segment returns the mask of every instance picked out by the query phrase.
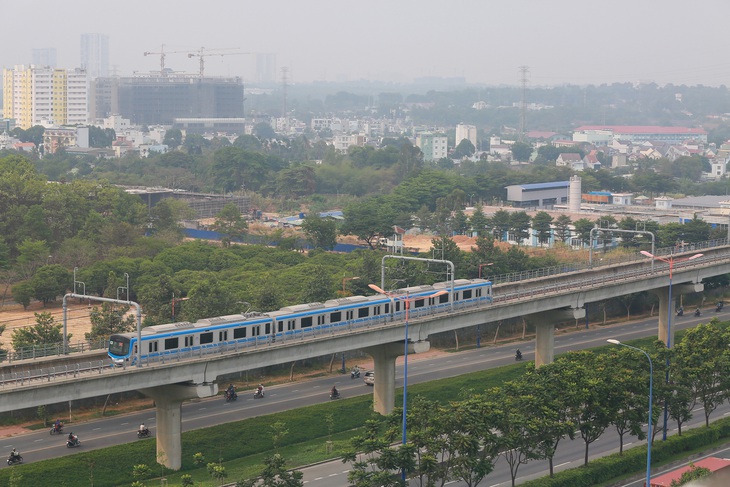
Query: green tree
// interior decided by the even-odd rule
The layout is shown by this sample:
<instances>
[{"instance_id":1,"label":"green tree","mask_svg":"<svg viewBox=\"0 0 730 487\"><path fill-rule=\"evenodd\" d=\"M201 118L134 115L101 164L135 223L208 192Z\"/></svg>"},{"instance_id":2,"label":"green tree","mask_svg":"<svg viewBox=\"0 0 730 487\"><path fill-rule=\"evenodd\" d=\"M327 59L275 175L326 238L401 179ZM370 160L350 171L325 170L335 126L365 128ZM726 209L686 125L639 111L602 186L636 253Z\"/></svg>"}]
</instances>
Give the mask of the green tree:
<instances>
[{"instance_id":1,"label":"green tree","mask_svg":"<svg viewBox=\"0 0 730 487\"><path fill-rule=\"evenodd\" d=\"M216 216L215 221L212 227L213 230L222 234L222 242L224 247L229 247L232 240L241 240L245 235L248 228L248 224L243 218L239 209L234 203L231 202L226 204Z\"/></svg>"},{"instance_id":2,"label":"green tree","mask_svg":"<svg viewBox=\"0 0 730 487\"><path fill-rule=\"evenodd\" d=\"M381 435L380 424L373 420L368 420L365 425L363 434L352 438L351 443L352 448L343 455L343 463L349 463L353 466L348 473L348 482L354 487L395 487L402 486L401 481L397 474L403 466L412 470L414 449L410 444L395 448L390 448L398 436L398 429L391 428Z\"/></svg>"},{"instance_id":3,"label":"green tree","mask_svg":"<svg viewBox=\"0 0 730 487\"><path fill-rule=\"evenodd\" d=\"M206 468L210 476L215 479L219 481L220 484L222 484L223 479L227 477L228 475L225 467L219 464L213 463L208 463Z\"/></svg>"},{"instance_id":4,"label":"green tree","mask_svg":"<svg viewBox=\"0 0 730 487\"><path fill-rule=\"evenodd\" d=\"M303 297L306 302L323 302L334 297L336 285L331 273L325 266L320 265L316 265L311 268L307 269L305 276L303 279L304 285L304 293Z\"/></svg>"},{"instance_id":5,"label":"green tree","mask_svg":"<svg viewBox=\"0 0 730 487\"><path fill-rule=\"evenodd\" d=\"M683 472L678 480L672 480L669 487L679 487L688 483L708 477L712 476L712 472L709 468L699 467L690 462L689 466L689 470Z\"/></svg>"},{"instance_id":6,"label":"green tree","mask_svg":"<svg viewBox=\"0 0 730 487\"><path fill-rule=\"evenodd\" d=\"M286 460L280 455L277 453L265 457L264 462L264 467L260 475L254 479L242 480L236 483L236 487L300 487L304 485L303 478L303 473L299 470L288 470L286 467Z\"/></svg>"},{"instance_id":7,"label":"green tree","mask_svg":"<svg viewBox=\"0 0 730 487\"><path fill-rule=\"evenodd\" d=\"M502 242L508 238L507 234L511 227L510 219L510 214L507 210L499 209L492 217L490 222L495 240Z\"/></svg>"},{"instance_id":8,"label":"green tree","mask_svg":"<svg viewBox=\"0 0 730 487\"><path fill-rule=\"evenodd\" d=\"M188 321L195 321L199 319L220 316L232 313L237 309L236 304L237 300L231 289L225 285L215 277L207 279L203 279L192 287L188 294L188 300L183 303L181 315L185 317Z\"/></svg>"},{"instance_id":9,"label":"green tree","mask_svg":"<svg viewBox=\"0 0 730 487\"><path fill-rule=\"evenodd\" d=\"M341 230L342 235L354 235L368 244L371 249L375 249L375 244L378 237L392 234L396 216L396 209L388 203L386 199L382 197L372 197L360 202L349 204L344 210L344 223Z\"/></svg>"},{"instance_id":10,"label":"green tree","mask_svg":"<svg viewBox=\"0 0 730 487\"><path fill-rule=\"evenodd\" d=\"M560 215L555 221L555 239L560 242L564 243L568 242L571 235L570 224L571 226L571 218L567 215Z\"/></svg>"},{"instance_id":11,"label":"green tree","mask_svg":"<svg viewBox=\"0 0 730 487\"><path fill-rule=\"evenodd\" d=\"M529 161L533 151L532 145L521 142L516 142L510 146L511 153L514 159L521 162L525 162Z\"/></svg>"},{"instance_id":12,"label":"green tree","mask_svg":"<svg viewBox=\"0 0 730 487\"><path fill-rule=\"evenodd\" d=\"M457 160L465 157L469 157L474 154L476 149L469 139L463 139L458 142L451 156L452 158Z\"/></svg>"},{"instance_id":13,"label":"green tree","mask_svg":"<svg viewBox=\"0 0 730 487\"><path fill-rule=\"evenodd\" d=\"M591 230L595 227L595 223L586 218L582 218L572 223L575 229L576 235L580 240L583 245L590 245L590 234Z\"/></svg>"},{"instance_id":14,"label":"green tree","mask_svg":"<svg viewBox=\"0 0 730 487\"><path fill-rule=\"evenodd\" d=\"M112 335L131 331L136 328L136 318L132 315L127 315L130 308L129 306L124 306L117 308L112 303L102 303L101 308L94 306L90 314L91 328L90 332L85 333L85 337L87 341L93 341L104 338L107 338Z\"/></svg>"},{"instance_id":15,"label":"green tree","mask_svg":"<svg viewBox=\"0 0 730 487\"><path fill-rule=\"evenodd\" d=\"M328 250L332 250L335 246L337 242L337 230L335 221L330 218L322 218L316 214L306 215L303 221L301 227L308 240L314 248Z\"/></svg>"},{"instance_id":16,"label":"green tree","mask_svg":"<svg viewBox=\"0 0 730 487\"><path fill-rule=\"evenodd\" d=\"M528 214L524 212L515 212L510 214L510 230L513 235L516 242L519 245L530 236L529 231L531 220Z\"/></svg>"},{"instance_id":17,"label":"green tree","mask_svg":"<svg viewBox=\"0 0 730 487\"><path fill-rule=\"evenodd\" d=\"M62 328L63 324L56 324L55 320L50 313L34 313L36 321L34 326L22 328L18 328L13 331L11 339L13 348L16 350L39 345L59 343L63 341ZM68 337L69 341L71 336L69 333Z\"/></svg>"},{"instance_id":18,"label":"green tree","mask_svg":"<svg viewBox=\"0 0 730 487\"><path fill-rule=\"evenodd\" d=\"M53 301L59 296L63 296L69 288L72 280L72 276L66 269L59 265L54 264L44 266L38 269L30 281L35 299L42 301L45 306L48 302Z\"/></svg>"},{"instance_id":19,"label":"green tree","mask_svg":"<svg viewBox=\"0 0 730 487\"><path fill-rule=\"evenodd\" d=\"M17 261L21 275L26 279L30 278L35 274L36 270L42 266L47 264L50 258L50 249L46 242L37 240L25 239L18 246L19 255Z\"/></svg>"},{"instance_id":20,"label":"green tree","mask_svg":"<svg viewBox=\"0 0 730 487\"><path fill-rule=\"evenodd\" d=\"M169 147L174 150L182 144L182 140L183 138L182 133L179 129L173 128L166 131L164 136L163 143Z\"/></svg>"},{"instance_id":21,"label":"green tree","mask_svg":"<svg viewBox=\"0 0 730 487\"><path fill-rule=\"evenodd\" d=\"M553 217L545 211L539 211L532 219L531 224L532 228L535 232L539 244L544 244L549 243L551 235L551 226L553 222Z\"/></svg>"},{"instance_id":22,"label":"green tree","mask_svg":"<svg viewBox=\"0 0 730 487\"><path fill-rule=\"evenodd\" d=\"M730 358L727 353L730 343L730 335L724 331L713 321L707 324L701 324L694 328L687 330L681 340L674 348L672 375L679 382L687 386L703 408L706 426L709 427L709 417L716 408L724 402L730 383L727 372L730 368Z\"/></svg>"},{"instance_id":23,"label":"green tree","mask_svg":"<svg viewBox=\"0 0 730 487\"><path fill-rule=\"evenodd\" d=\"M485 236L486 227L489 223L489 220L484 213L481 206L477 206L469 219L469 223L472 229L479 238Z\"/></svg>"},{"instance_id":24,"label":"green tree","mask_svg":"<svg viewBox=\"0 0 730 487\"><path fill-rule=\"evenodd\" d=\"M24 281L19 283L12 286L11 291L12 296L14 301L19 304L23 305L25 311L30 304L33 294L33 288L32 284L28 281Z\"/></svg>"}]
</instances>

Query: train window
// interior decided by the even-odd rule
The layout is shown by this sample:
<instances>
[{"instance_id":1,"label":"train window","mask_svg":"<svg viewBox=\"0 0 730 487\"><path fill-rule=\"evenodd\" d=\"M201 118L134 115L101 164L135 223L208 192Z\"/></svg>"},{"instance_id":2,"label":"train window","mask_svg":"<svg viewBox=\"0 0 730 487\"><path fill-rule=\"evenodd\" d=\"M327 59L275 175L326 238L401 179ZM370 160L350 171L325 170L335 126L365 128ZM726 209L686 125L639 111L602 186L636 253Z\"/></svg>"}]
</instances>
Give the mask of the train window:
<instances>
[{"instance_id":1,"label":"train window","mask_svg":"<svg viewBox=\"0 0 730 487\"><path fill-rule=\"evenodd\" d=\"M468 299L472 298L472 290L468 289L466 289L462 291L463 299Z\"/></svg>"},{"instance_id":2,"label":"train window","mask_svg":"<svg viewBox=\"0 0 730 487\"><path fill-rule=\"evenodd\" d=\"M194 339L193 341L193 336L186 336L185 338L184 336L185 347L189 347L193 345Z\"/></svg>"},{"instance_id":3,"label":"train window","mask_svg":"<svg viewBox=\"0 0 730 487\"><path fill-rule=\"evenodd\" d=\"M339 322L342 320L342 313L338 311L339 312L336 312L330 313L330 323L334 323Z\"/></svg>"},{"instance_id":4,"label":"train window","mask_svg":"<svg viewBox=\"0 0 730 487\"><path fill-rule=\"evenodd\" d=\"M271 334L271 325L270 323L266 323L265 326L265 334Z\"/></svg>"},{"instance_id":5,"label":"train window","mask_svg":"<svg viewBox=\"0 0 730 487\"><path fill-rule=\"evenodd\" d=\"M369 315L369 308L359 308L358 311L358 318L362 318L370 316Z\"/></svg>"},{"instance_id":6,"label":"train window","mask_svg":"<svg viewBox=\"0 0 730 487\"><path fill-rule=\"evenodd\" d=\"M175 338L171 338L165 339L165 350L169 350L176 349L179 347L179 340L176 336Z\"/></svg>"},{"instance_id":7,"label":"train window","mask_svg":"<svg viewBox=\"0 0 730 487\"><path fill-rule=\"evenodd\" d=\"M390 312L390 303L386 303L385 306L385 314L389 314Z\"/></svg>"},{"instance_id":8,"label":"train window","mask_svg":"<svg viewBox=\"0 0 730 487\"><path fill-rule=\"evenodd\" d=\"M311 316L309 317L302 317L301 320L301 328L311 327L313 322L312 323L312 318Z\"/></svg>"},{"instance_id":9,"label":"train window","mask_svg":"<svg viewBox=\"0 0 730 487\"><path fill-rule=\"evenodd\" d=\"M201 333L200 336L200 345L212 343L213 341L213 333L211 332L207 332L205 333Z\"/></svg>"},{"instance_id":10,"label":"train window","mask_svg":"<svg viewBox=\"0 0 730 487\"><path fill-rule=\"evenodd\" d=\"M424 299L418 299L414 301L414 308L418 308L426 306L424 305L426 304Z\"/></svg>"},{"instance_id":11,"label":"train window","mask_svg":"<svg viewBox=\"0 0 730 487\"><path fill-rule=\"evenodd\" d=\"M394 307L395 305L395 312L400 312L401 310L401 303L400 301L396 301Z\"/></svg>"},{"instance_id":12,"label":"train window","mask_svg":"<svg viewBox=\"0 0 730 487\"><path fill-rule=\"evenodd\" d=\"M277 324L277 328L278 332L283 332L284 325L283 321L278 321Z\"/></svg>"},{"instance_id":13,"label":"train window","mask_svg":"<svg viewBox=\"0 0 730 487\"><path fill-rule=\"evenodd\" d=\"M447 293L439 296L438 295L438 300L439 304L448 303L449 299L449 294Z\"/></svg>"},{"instance_id":14,"label":"train window","mask_svg":"<svg viewBox=\"0 0 730 487\"><path fill-rule=\"evenodd\" d=\"M158 350L158 342L156 341L152 342L151 341L148 345L148 352L157 352Z\"/></svg>"},{"instance_id":15,"label":"train window","mask_svg":"<svg viewBox=\"0 0 730 487\"><path fill-rule=\"evenodd\" d=\"M242 328L235 328L233 332L234 333L233 335L234 339L245 338L246 338L247 333L247 329L244 327L240 327Z\"/></svg>"},{"instance_id":16,"label":"train window","mask_svg":"<svg viewBox=\"0 0 730 487\"><path fill-rule=\"evenodd\" d=\"M227 341L227 331L220 331L218 341L221 342Z\"/></svg>"}]
</instances>

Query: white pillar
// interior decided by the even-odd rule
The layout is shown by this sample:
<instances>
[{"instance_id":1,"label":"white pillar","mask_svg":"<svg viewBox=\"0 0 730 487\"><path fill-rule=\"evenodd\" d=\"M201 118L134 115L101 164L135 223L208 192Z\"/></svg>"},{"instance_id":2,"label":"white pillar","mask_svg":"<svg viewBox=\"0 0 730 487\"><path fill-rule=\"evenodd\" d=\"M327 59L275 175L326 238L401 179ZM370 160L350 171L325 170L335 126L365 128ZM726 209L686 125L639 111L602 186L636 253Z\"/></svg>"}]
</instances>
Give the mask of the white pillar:
<instances>
[{"instance_id":1,"label":"white pillar","mask_svg":"<svg viewBox=\"0 0 730 487\"><path fill-rule=\"evenodd\" d=\"M182 403L188 399L210 397L218 393L218 385L213 383L205 384L174 384L138 390L144 394L150 397L155 401L156 409L156 428L157 456L158 462L173 470L180 470L182 460L182 447L181 443L182 427Z\"/></svg>"}]
</instances>

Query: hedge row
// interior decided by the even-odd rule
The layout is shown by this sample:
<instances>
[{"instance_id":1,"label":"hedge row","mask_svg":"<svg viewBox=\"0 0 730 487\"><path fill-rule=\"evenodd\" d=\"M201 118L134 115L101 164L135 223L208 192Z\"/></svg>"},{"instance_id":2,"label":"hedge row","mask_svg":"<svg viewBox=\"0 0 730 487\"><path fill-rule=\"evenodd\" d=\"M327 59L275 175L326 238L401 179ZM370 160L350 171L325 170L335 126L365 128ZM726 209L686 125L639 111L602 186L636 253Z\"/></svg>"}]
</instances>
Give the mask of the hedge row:
<instances>
[{"instance_id":1,"label":"hedge row","mask_svg":"<svg viewBox=\"0 0 730 487\"><path fill-rule=\"evenodd\" d=\"M646 460L647 452L645 446L632 448L621 454L617 453L590 461L587 466L563 471L558 473L552 478L546 477L524 483L524 487L587 487L604 484L625 476L636 475L646 471ZM652 465L669 462L679 456L700 451L723 440L730 440L730 418L724 418L713 423L709 427L700 427L687 430L680 436L676 435L668 437L666 441L654 441L652 448Z\"/></svg>"}]
</instances>

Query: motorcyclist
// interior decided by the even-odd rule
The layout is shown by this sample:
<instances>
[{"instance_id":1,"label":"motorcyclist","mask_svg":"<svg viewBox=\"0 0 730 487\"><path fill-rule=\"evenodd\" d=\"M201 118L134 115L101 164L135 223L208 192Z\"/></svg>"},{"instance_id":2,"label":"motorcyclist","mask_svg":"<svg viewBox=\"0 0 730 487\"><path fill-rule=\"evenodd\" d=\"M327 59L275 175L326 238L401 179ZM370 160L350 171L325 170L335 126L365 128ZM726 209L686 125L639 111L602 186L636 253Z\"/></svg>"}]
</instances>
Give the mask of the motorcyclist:
<instances>
[{"instance_id":1,"label":"motorcyclist","mask_svg":"<svg viewBox=\"0 0 730 487\"><path fill-rule=\"evenodd\" d=\"M699 316L701 315L701 311L700 308L697 308L695 311L695 316Z\"/></svg>"},{"instance_id":2,"label":"motorcyclist","mask_svg":"<svg viewBox=\"0 0 730 487\"><path fill-rule=\"evenodd\" d=\"M229 385L226 391L226 396L229 398L233 398L235 394L235 390L233 384L229 384Z\"/></svg>"},{"instance_id":3,"label":"motorcyclist","mask_svg":"<svg viewBox=\"0 0 730 487\"><path fill-rule=\"evenodd\" d=\"M264 386L261 384L259 384L257 390L258 394L262 397L264 396Z\"/></svg>"},{"instance_id":4,"label":"motorcyclist","mask_svg":"<svg viewBox=\"0 0 730 487\"><path fill-rule=\"evenodd\" d=\"M678 315L676 316L682 316L683 314L683 307L680 306L677 310L676 314Z\"/></svg>"},{"instance_id":5,"label":"motorcyclist","mask_svg":"<svg viewBox=\"0 0 730 487\"><path fill-rule=\"evenodd\" d=\"M13 448L10 454L10 458L12 459L16 458L20 456L19 452L17 452L15 448Z\"/></svg>"},{"instance_id":6,"label":"motorcyclist","mask_svg":"<svg viewBox=\"0 0 730 487\"><path fill-rule=\"evenodd\" d=\"M353 377L357 377L360 373L360 370L358 366L356 364L352 369L351 374Z\"/></svg>"},{"instance_id":7,"label":"motorcyclist","mask_svg":"<svg viewBox=\"0 0 730 487\"><path fill-rule=\"evenodd\" d=\"M68 441L72 443L72 444L76 444L78 441L78 440L77 436L72 433L74 432L70 432L68 436Z\"/></svg>"},{"instance_id":8,"label":"motorcyclist","mask_svg":"<svg viewBox=\"0 0 730 487\"><path fill-rule=\"evenodd\" d=\"M521 360L522 358L522 354L520 350L518 349L517 348L515 355L516 360Z\"/></svg>"},{"instance_id":9,"label":"motorcyclist","mask_svg":"<svg viewBox=\"0 0 730 487\"><path fill-rule=\"evenodd\" d=\"M335 385L334 384L331 390L331 396L334 398L339 396L339 393Z\"/></svg>"},{"instance_id":10,"label":"motorcyclist","mask_svg":"<svg viewBox=\"0 0 730 487\"><path fill-rule=\"evenodd\" d=\"M56 419L53 426L54 430L55 431L59 433L62 427L62 422L59 420L61 419Z\"/></svg>"},{"instance_id":11,"label":"motorcyclist","mask_svg":"<svg viewBox=\"0 0 730 487\"><path fill-rule=\"evenodd\" d=\"M138 430L140 434L144 434L143 435L148 433L148 430L144 423L141 423Z\"/></svg>"}]
</instances>

